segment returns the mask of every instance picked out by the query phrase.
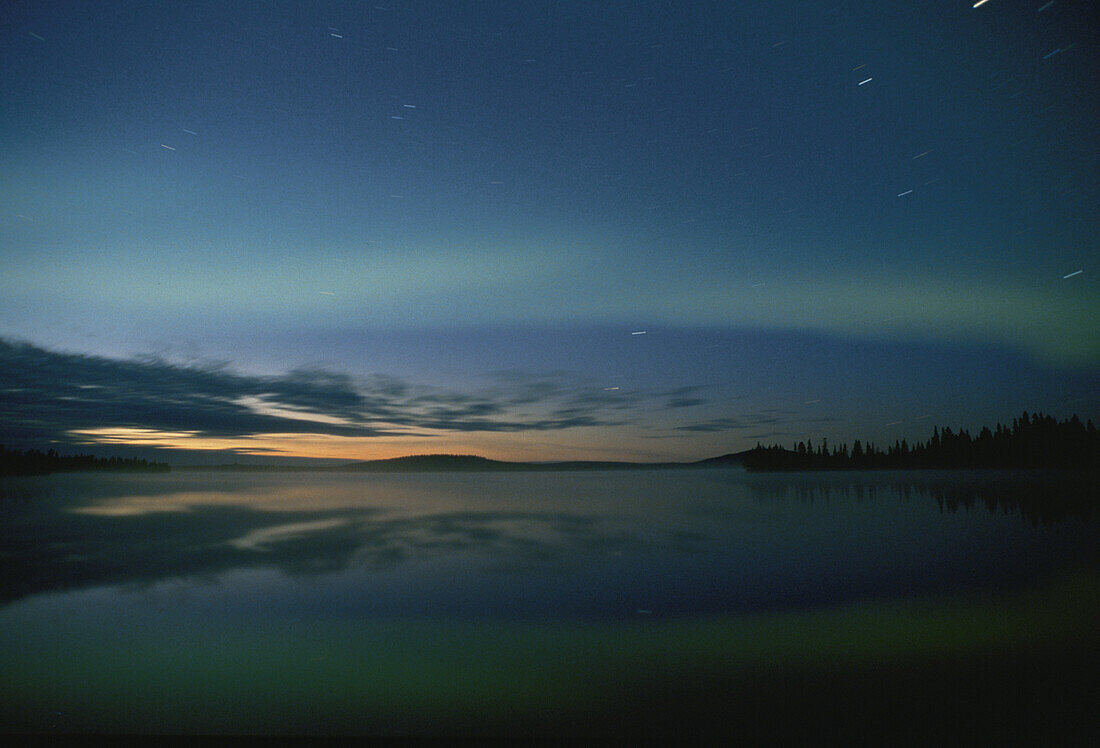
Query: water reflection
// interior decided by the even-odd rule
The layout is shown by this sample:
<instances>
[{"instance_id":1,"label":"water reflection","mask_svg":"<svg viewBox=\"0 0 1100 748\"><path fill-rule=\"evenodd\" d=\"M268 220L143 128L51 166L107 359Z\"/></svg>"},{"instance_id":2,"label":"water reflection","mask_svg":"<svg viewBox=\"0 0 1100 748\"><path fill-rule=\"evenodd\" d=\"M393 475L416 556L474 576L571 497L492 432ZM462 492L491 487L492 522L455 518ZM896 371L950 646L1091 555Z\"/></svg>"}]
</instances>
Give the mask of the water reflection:
<instances>
[{"instance_id":1,"label":"water reflection","mask_svg":"<svg viewBox=\"0 0 1100 748\"><path fill-rule=\"evenodd\" d=\"M291 599L360 613L385 608L402 612L472 611L543 616L553 611L589 615L712 612L830 603L860 597L1003 583L1064 564L1095 561L1094 490L1086 481L1050 476L929 474L760 476L730 470L591 474L456 476L265 475L63 476L13 480L0 484L0 542L4 572L0 577L0 604L38 593L101 586L148 588L170 579L204 580L203 584L240 584L242 570L276 570ZM959 512L977 506L988 507L990 513Z\"/></svg>"},{"instance_id":2,"label":"water reflection","mask_svg":"<svg viewBox=\"0 0 1100 748\"><path fill-rule=\"evenodd\" d=\"M793 475L760 481L747 480L746 485L753 496L759 500L795 500L806 502L838 500L875 501L903 500L908 501L933 499L943 512L968 511L976 507L985 507L989 512L1020 516L1033 525L1050 526L1067 520L1090 521L1100 503L1100 494L1095 475L1083 472L977 471L970 473L928 471L866 474L850 473L831 474L814 473L802 477Z\"/></svg>"},{"instance_id":3,"label":"water reflection","mask_svg":"<svg viewBox=\"0 0 1100 748\"><path fill-rule=\"evenodd\" d=\"M378 509L296 512L294 522L286 522L286 514L243 507L207 506L185 512L120 515L34 513L20 522L5 522L0 532L6 571L0 579L0 600L7 601L37 592L93 585L152 583L165 578L195 576L211 577L235 568L275 567L287 575L320 574L354 566L379 571L407 561L441 555L476 555L509 568L567 562L566 554L576 558L596 552L621 553L643 542L633 533L599 524L598 518L551 513L521 512L444 513L414 517L385 517ZM650 537L645 546L651 549L653 543L683 550L690 546L691 536L670 532L665 540Z\"/></svg>"}]
</instances>

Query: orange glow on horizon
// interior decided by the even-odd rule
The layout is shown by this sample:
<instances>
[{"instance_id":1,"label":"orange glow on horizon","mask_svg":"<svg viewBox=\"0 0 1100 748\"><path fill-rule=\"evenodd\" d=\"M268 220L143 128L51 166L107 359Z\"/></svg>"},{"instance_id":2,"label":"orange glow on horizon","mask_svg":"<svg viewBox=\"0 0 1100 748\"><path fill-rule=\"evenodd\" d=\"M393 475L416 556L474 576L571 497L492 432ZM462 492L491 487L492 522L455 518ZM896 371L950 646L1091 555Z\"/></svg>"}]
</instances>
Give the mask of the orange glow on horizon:
<instances>
[{"instance_id":1,"label":"orange glow on horizon","mask_svg":"<svg viewBox=\"0 0 1100 748\"><path fill-rule=\"evenodd\" d=\"M217 452L226 451L226 460L231 462L233 455L360 461L400 457L417 454L471 454L504 461L618 460L633 461L655 461L686 458L664 456L624 439L621 432L613 435L600 429L566 430L549 437L543 432L506 432L449 433L431 432L404 436L356 437L311 433L279 434L260 434L220 437L204 435L196 431L167 431L147 428L105 427L68 431L81 444L106 446L110 445Z\"/></svg>"},{"instance_id":2,"label":"orange glow on horizon","mask_svg":"<svg viewBox=\"0 0 1100 748\"><path fill-rule=\"evenodd\" d=\"M433 440L422 437L350 437L310 433L284 434L261 434L225 437L204 436L199 432L177 432L143 428L112 427L69 431L70 435L80 438L82 443L100 445L118 445L204 451L221 451L230 450L241 455L299 458L363 460L402 456L409 453L409 440L422 445Z\"/></svg>"}]
</instances>

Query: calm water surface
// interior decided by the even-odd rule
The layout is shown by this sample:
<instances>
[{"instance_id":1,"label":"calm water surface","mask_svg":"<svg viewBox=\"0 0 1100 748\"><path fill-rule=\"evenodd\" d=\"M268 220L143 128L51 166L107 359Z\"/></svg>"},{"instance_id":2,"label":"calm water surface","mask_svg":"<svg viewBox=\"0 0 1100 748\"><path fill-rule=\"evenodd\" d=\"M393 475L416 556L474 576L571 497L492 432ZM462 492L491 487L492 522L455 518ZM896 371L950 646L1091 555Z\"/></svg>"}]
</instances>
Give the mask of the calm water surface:
<instances>
[{"instance_id":1,"label":"calm water surface","mask_svg":"<svg viewBox=\"0 0 1100 748\"><path fill-rule=\"evenodd\" d=\"M1083 483L1023 474L860 473L752 475L734 469L569 473L461 474L222 473L177 471L163 476L90 474L4 479L1 505L0 662L6 724L29 730L387 732L446 730L459 717L575 700L590 693L631 682L630 668L685 668L717 660L707 650L738 660L806 659L806 643L833 625L831 645L856 658L866 631L845 628L853 610L883 611L884 601L975 601L970 611L950 613L964 630L968 619L986 637L1000 618L982 606L1074 574L1096 575L1099 545L1091 489Z\"/></svg>"}]
</instances>

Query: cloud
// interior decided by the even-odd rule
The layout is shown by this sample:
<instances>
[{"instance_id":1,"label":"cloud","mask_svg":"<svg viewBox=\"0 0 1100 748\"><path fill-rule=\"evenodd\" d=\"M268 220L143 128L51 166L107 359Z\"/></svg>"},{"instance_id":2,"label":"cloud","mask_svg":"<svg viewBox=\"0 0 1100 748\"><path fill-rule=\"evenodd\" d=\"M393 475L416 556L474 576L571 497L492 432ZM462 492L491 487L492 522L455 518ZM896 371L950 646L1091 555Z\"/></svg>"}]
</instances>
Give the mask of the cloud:
<instances>
[{"instance_id":1,"label":"cloud","mask_svg":"<svg viewBox=\"0 0 1100 748\"><path fill-rule=\"evenodd\" d=\"M389 431L370 424L370 402L354 388L349 377L327 372L300 370L276 377L249 377L218 366L183 366L152 358L121 360L49 351L29 344L0 341L0 417L5 435L18 437L63 438L71 431L110 428L151 429L161 431L198 433L209 436L232 436L257 433L323 433L350 436L380 435ZM268 402L298 414L298 418L264 410ZM335 423L309 419L310 414L343 418Z\"/></svg>"},{"instance_id":2,"label":"cloud","mask_svg":"<svg viewBox=\"0 0 1100 748\"><path fill-rule=\"evenodd\" d=\"M671 408L683 408L692 407L705 404L709 401L701 398L671 398L666 403L666 407Z\"/></svg>"},{"instance_id":3,"label":"cloud","mask_svg":"<svg viewBox=\"0 0 1100 748\"><path fill-rule=\"evenodd\" d=\"M117 359L47 350L25 342L0 341L0 436L12 446L27 442L73 441L160 446L182 438L194 446L200 438L226 449L225 438L318 435L333 437L429 436L445 432L514 432L619 425L635 422L645 408L667 401L680 401L699 387L653 392L604 389L596 383L566 372L535 374L513 371L492 373L483 389L460 393L379 374L358 380L346 374L320 369L297 369L274 377L238 373L221 364L178 364L155 357Z\"/></svg>"},{"instance_id":4,"label":"cloud","mask_svg":"<svg viewBox=\"0 0 1100 748\"><path fill-rule=\"evenodd\" d=\"M757 433L739 435L745 440L779 436L796 435L803 432L780 431L771 429L762 432L759 427L772 427L783 424L790 428L807 424L832 423L837 421L836 417L828 416L809 418L802 417L795 411L770 408L747 414L713 418L673 427L675 431L693 433L710 433L756 429Z\"/></svg>"},{"instance_id":5,"label":"cloud","mask_svg":"<svg viewBox=\"0 0 1100 748\"><path fill-rule=\"evenodd\" d=\"M760 414L749 414L744 416L716 418L675 427L676 431L693 432L715 432L741 430L757 427L763 425L774 425L780 423L781 419L777 416Z\"/></svg>"}]
</instances>

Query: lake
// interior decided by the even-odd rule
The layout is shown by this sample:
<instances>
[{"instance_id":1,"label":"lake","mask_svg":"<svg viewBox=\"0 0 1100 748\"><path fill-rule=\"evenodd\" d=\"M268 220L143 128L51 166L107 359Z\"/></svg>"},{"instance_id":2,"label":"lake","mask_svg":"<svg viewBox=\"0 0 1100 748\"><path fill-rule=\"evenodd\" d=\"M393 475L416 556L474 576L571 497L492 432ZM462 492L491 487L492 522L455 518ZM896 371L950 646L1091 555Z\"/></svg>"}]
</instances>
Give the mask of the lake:
<instances>
[{"instance_id":1,"label":"lake","mask_svg":"<svg viewBox=\"0 0 1100 748\"><path fill-rule=\"evenodd\" d=\"M1096 490L1091 480L1058 474L913 472L752 474L734 468L597 472L361 474L352 473L175 471L168 474L75 474L1 479L0 690L4 729L18 732L599 735L896 738L901 736L1064 739L1094 734L1100 576Z\"/></svg>"}]
</instances>

